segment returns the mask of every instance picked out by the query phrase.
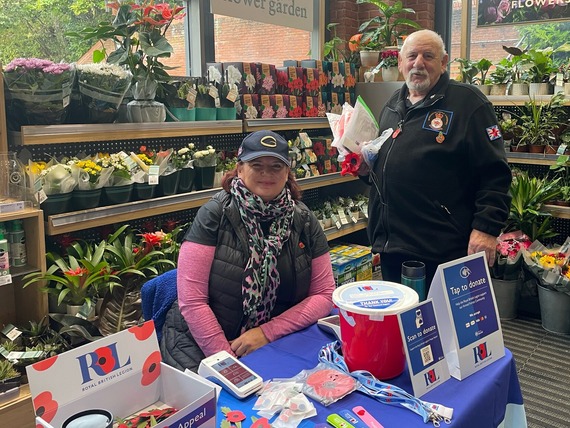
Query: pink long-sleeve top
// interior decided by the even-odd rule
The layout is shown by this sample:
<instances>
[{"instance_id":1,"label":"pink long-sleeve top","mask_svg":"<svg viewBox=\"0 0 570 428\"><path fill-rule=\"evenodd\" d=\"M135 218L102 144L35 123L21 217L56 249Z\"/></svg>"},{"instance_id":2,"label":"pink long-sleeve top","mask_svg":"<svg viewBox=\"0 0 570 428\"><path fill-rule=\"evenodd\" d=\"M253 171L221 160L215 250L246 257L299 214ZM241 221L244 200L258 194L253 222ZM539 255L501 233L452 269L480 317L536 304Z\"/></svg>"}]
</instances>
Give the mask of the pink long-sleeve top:
<instances>
[{"instance_id":1,"label":"pink long-sleeve top","mask_svg":"<svg viewBox=\"0 0 570 428\"><path fill-rule=\"evenodd\" d=\"M224 350L234 355L220 325L208 304L208 287L210 271L215 252L215 246L209 246L186 241L182 245L179 256L177 276L178 292L178 301L181 313L188 325L190 332L206 356ZM271 342L281 337L309 326L314 323L320 318L329 314L332 308L332 295L335 285L331 267L330 255L328 252L312 260L311 271L311 283L308 296L302 301L266 323L260 326L267 339Z\"/></svg>"}]
</instances>

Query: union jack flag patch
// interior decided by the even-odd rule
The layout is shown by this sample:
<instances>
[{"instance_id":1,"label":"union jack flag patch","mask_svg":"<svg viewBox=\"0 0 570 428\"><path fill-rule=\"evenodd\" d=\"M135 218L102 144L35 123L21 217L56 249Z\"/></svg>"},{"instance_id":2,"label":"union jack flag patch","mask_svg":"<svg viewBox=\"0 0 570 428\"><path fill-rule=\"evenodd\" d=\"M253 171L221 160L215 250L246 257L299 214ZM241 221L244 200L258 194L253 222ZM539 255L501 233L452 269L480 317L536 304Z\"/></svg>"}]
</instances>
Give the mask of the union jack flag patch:
<instances>
[{"instance_id":1,"label":"union jack flag patch","mask_svg":"<svg viewBox=\"0 0 570 428\"><path fill-rule=\"evenodd\" d=\"M491 142L497 139L502 137L501 133L498 126L496 125L494 125L494 126L486 128L486 131Z\"/></svg>"}]
</instances>

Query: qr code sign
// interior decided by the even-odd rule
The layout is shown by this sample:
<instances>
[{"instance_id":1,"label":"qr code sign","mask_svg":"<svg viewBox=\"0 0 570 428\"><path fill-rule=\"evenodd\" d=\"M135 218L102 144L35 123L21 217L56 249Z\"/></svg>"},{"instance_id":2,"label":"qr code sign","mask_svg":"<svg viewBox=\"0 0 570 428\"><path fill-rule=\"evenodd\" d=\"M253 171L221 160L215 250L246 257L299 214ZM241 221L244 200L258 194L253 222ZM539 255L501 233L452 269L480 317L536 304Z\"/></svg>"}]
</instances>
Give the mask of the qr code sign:
<instances>
[{"instance_id":1,"label":"qr code sign","mask_svg":"<svg viewBox=\"0 0 570 428\"><path fill-rule=\"evenodd\" d=\"M425 366L433 362L434 360L432 350L430 345L428 345L420 349L423 365Z\"/></svg>"}]
</instances>

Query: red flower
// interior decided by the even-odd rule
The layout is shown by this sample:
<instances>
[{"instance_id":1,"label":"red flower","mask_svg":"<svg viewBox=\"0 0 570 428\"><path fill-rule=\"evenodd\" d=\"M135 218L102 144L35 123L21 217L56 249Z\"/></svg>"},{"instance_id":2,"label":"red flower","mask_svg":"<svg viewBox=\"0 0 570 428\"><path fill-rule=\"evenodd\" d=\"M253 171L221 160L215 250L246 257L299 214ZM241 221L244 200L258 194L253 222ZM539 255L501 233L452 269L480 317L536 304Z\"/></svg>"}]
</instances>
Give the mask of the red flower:
<instances>
[{"instance_id":1,"label":"red flower","mask_svg":"<svg viewBox=\"0 0 570 428\"><path fill-rule=\"evenodd\" d=\"M231 423L237 423L242 421L246 419L246 418L245 414L241 411L237 410L233 411L228 411L225 415L227 420Z\"/></svg>"},{"instance_id":2,"label":"red flower","mask_svg":"<svg viewBox=\"0 0 570 428\"><path fill-rule=\"evenodd\" d=\"M313 149L314 153L318 156L322 156L325 155L325 148L322 142L315 142L313 145Z\"/></svg>"},{"instance_id":3,"label":"red flower","mask_svg":"<svg viewBox=\"0 0 570 428\"><path fill-rule=\"evenodd\" d=\"M88 270L85 268L78 267L78 268L69 270L64 272L65 275L72 276L81 276L88 273Z\"/></svg>"},{"instance_id":4,"label":"red flower","mask_svg":"<svg viewBox=\"0 0 570 428\"><path fill-rule=\"evenodd\" d=\"M362 163L362 159L360 155L355 153L349 153L345 158L342 164L341 176L349 175L356 176L358 175L358 171Z\"/></svg>"},{"instance_id":5,"label":"red flower","mask_svg":"<svg viewBox=\"0 0 570 428\"><path fill-rule=\"evenodd\" d=\"M251 426L251 428L270 428L271 426L268 419L264 417L256 420L254 422Z\"/></svg>"},{"instance_id":6,"label":"red flower","mask_svg":"<svg viewBox=\"0 0 570 428\"><path fill-rule=\"evenodd\" d=\"M50 368L56 361L58 356L56 355L49 358L47 358L32 365L32 368L37 371L44 371Z\"/></svg>"},{"instance_id":7,"label":"red flower","mask_svg":"<svg viewBox=\"0 0 570 428\"><path fill-rule=\"evenodd\" d=\"M143 386L147 386L153 383L160 376L161 368L161 356L160 351L156 351L151 353L144 363L143 366L141 383Z\"/></svg>"},{"instance_id":8,"label":"red flower","mask_svg":"<svg viewBox=\"0 0 570 428\"><path fill-rule=\"evenodd\" d=\"M50 391L44 391L36 396L33 402L34 407L36 415L40 417L47 422L51 422L58 410L58 403L53 399Z\"/></svg>"},{"instance_id":9,"label":"red flower","mask_svg":"<svg viewBox=\"0 0 570 428\"><path fill-rule=\"evenodd\" d=\"M102 347L95 350L94 352L97 356L96 366L97 364L103 371L106 374L110 373L115 367L116 361L110 348L108 347Z\"/></svg>"},{"instance_id":10,"label":"red flower","mask_svg":"<svg viewBox=\"0 0 570 428\"><path fill-rule=\"evenodd\" d=\"M152 322L146 322L141 325L132 327L128 329L129 332L135 335L135 336L139 341L143 341L149 338L154 330L154 323Z\"/></svg>"}]
</instances>

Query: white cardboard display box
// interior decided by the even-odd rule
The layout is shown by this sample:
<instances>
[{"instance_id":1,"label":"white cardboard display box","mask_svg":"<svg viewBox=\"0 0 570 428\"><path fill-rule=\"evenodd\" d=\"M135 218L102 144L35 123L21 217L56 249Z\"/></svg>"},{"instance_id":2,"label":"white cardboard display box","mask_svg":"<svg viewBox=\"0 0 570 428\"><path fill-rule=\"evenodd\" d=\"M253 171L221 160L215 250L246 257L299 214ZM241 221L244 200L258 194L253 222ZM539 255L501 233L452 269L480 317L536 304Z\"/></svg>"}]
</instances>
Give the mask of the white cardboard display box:
<instances>
[{"instance_id":1,"label":"white cardboard display box","mask_svg":"<svg viewBox=\"0 0 570 428\"><path fill-rule=\"evenodd\" d=\"M60 428L69 417L81 411L91 409L106 409L116 417L125 418L159 401L178 410L175 414L158 424L155 428L170 427L216 428L216 392L211 383L194 374L189 375L162 363L153 321L148 321L142 325L105 337L94 342L39 362L27 367L27 372L37 424L46 428Z\"/></svg>"}]
</instances>

